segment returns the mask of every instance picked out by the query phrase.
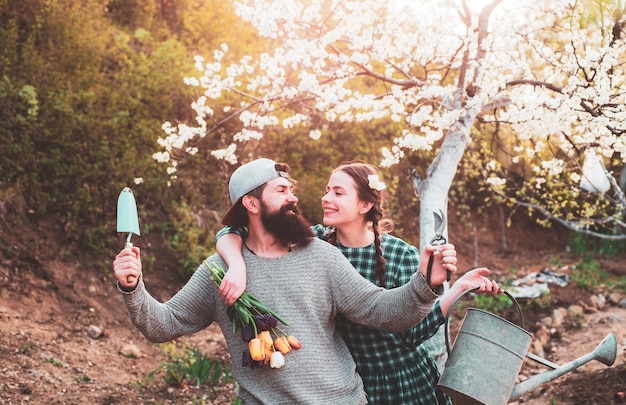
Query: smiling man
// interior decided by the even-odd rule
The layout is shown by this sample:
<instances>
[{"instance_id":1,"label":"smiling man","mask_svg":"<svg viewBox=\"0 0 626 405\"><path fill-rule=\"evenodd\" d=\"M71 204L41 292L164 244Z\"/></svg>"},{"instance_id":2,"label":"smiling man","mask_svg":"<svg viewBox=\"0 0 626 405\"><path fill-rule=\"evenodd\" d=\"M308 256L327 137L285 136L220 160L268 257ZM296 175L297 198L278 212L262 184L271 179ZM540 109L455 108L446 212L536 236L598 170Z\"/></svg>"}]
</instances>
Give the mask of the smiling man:
<instances>
[{"instance_id":1,"label":"smiling man","mask_svg":"<svg viewBox=\"0 0 626 405\"><path fill-rule=\"evenodd\" d=\"M336 329L335 320L339 313L353 322L387 331L404 331L415 325L427 315L438 295L432 290L446 280L446 270L456 271L456 255L447 254L445 268L441 252L436 252L431 286L425 282L426 265L424 264L405 286L389 290L379 288L363 278L334 246L312 236L309 225L297 211L297 198L293 193L293 181L288 174L289 166L266 159L258 159L241 166L231 176L229 188L232 205L224 217L223 224L247 227L242 259L247 269L247 290L289 322L288 333L297 336L303 348L291 352L284 366L278 369L245 367L240 360L248 346L240 334L234 334L226 307L206 265L200 265L185 286L165 303L159 302L147 292L141 276L140 253L138 247L126 248L118 254L113 265L118 284L133 324L152 342L164 342L204 329L215 321L220 325L233 360L233 373L240 387L239 397L247 404L289 404L298 403L367 404L367 398L353 358ZM224 260L217 253L207 259L206 263L226 268ZM432 251L424 250L422 263L427 263ZM443 250L454 250L453 245L446 245ZM134 282L128 283L128 276L135 276Z\"/></svg>"}]
</instances>

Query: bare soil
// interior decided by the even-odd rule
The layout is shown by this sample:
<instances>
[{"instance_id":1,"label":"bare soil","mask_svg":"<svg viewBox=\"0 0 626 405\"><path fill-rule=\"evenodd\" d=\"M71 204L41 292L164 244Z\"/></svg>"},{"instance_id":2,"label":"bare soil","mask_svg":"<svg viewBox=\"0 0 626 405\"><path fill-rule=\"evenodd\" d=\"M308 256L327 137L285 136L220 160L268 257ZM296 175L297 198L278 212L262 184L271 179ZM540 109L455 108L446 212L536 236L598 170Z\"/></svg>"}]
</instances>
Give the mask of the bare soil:
<instances>
[{"instance_id":1,"label":"bare soil","mask_svg":"<svg viewBox=\"0 0 626 405\"><path fill-rule=\"evenodd\" d=\"M213 388L206 385L170 387L159 373L152 381L147 376L166 361L162 346L150 344L131 324L111 274L96 271L89 259L68 257L65 247L55 245L53 236L34 233L16 240L9 256L0 259L0 404L191 404L202 403L229 404L235 399L234 385L230 383ZM626 310L610 303L600 310L592 310L589 305L591 294L611 292L606 286L598 285L594 291L584 290L571 283L566 287L553 287L541 306L523 303L527 329L535 333L541 318L551 315L554 309L581 303L587 308L582 319L566 322L552 331L550 342L544 346L547 359L558 364L563 364L590 352L609 333L615 333L618 341L617 361L609 367L593 361L532 391L517 402L525 404L600 405L626 402L618 398L626 391ZM561 273L572 273L579 259L567 253L562 231L546 230L527 223L508 230L505 248L498 229L478 229L478 239L464 229L458 229L456 243L459 254L461 270L473 267L475 256L480 264L491 268L497 280L516 278L545 267ZM230 359L219 328L214 326L176 342L179 349L187 343L216 359L228 363ZM153 271L143 275L149 290L160 300L166 300L185 282L170 275ZM626 276L626 265L621 257L609 259L597 258L602 270L615 279ZM138 239L137 244L143 247L144 262L153 256L157 263L166 259L158 242ZM133 343L140 353L137 358L123 356L119 350ZM49 246L38 249L36 256L32 252L32 244L44 238ZM524 366L523 375L531 375L546 368ZM92 326L99 327L103 335L91 338L88 333Z\"/></svg>"}]
</instances>

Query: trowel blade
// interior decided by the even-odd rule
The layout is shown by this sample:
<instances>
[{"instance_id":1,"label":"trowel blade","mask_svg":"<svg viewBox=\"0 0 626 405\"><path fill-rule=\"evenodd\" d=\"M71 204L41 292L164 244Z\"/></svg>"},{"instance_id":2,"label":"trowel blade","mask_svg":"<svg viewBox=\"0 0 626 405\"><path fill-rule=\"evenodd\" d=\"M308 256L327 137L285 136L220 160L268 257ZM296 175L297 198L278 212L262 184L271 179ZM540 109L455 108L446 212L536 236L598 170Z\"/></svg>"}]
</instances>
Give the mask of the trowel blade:
<instances>
[{"instance_id":1,"label":"trowel blade","mask_svg":"<svg viewBox=\"0 0 626 405\"><path fill-rule=\"evenodd\" d=\"M140 236L140 231L138 221L138 217L136 203L134 196L130 188L125 187L120 194L118 198L117 211L117 232L132 233Z\"/></svg>"}]
</instances>

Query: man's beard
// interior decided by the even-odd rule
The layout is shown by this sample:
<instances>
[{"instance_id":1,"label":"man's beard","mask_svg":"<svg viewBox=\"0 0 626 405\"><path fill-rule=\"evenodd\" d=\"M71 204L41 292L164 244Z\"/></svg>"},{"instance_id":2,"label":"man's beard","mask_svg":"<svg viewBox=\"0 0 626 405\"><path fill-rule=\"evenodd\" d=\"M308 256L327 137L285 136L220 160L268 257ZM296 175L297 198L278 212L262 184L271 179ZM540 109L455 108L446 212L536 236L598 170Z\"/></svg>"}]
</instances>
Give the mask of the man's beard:
<instances>
[{"instance_id":1,"label":"man's beard","mask_svg":"<svg viewBox=\"0 0 626 405\"><path fill-rule=\"evenodd\" d=\"M305 246L312 240L313 234L310 223L306 220L298 210L296 205L292 203L284 205L277 212L269 212L267 206L261 202L261 221L266 230L276 237L280 241L286 244L295 244L301 246Z\"/></svg>"}]
</instances>

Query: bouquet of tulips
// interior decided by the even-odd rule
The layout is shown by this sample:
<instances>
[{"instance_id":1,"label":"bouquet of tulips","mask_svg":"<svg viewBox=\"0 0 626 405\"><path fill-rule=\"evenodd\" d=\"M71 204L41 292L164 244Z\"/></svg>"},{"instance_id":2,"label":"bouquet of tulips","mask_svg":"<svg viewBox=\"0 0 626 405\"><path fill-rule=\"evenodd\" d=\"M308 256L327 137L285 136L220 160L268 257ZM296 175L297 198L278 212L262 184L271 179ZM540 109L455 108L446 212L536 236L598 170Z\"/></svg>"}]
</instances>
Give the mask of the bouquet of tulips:
<instances>
[{"instance_id":1,"label":"bouquet of tulips","mask_svg":"<svg viewBox=\"0 0 626 405\"><path fill-rule=\"evenodd\" d=\"M243 340L248 342L248 349L244 351L242 358L242 365L253 368L262 367L268 364L273 368L281 368L284 364L284 355L293 349L300 349L302 345L295 336L288 335L278 326L278 322L289 327L289 323L251 294L246 291L227 310L227 314L232 323L233 335L241 327ZM204 264L211 273L211 278L215 284L219 288L225 274L225 270L216 264L205 261Z\"/></svg>"}]
</instances>

